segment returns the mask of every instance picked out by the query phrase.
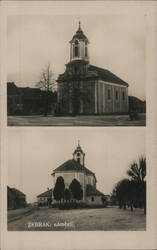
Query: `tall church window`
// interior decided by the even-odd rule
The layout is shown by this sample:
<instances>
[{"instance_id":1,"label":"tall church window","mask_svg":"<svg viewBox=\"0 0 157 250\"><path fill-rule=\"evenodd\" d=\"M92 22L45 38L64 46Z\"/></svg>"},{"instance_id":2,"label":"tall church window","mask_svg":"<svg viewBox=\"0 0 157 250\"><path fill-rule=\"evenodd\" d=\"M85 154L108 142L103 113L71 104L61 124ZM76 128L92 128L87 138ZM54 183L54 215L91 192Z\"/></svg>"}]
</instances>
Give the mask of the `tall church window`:
<instances>
[{"instance_id":1,"label":"tall church window","mask_svg":"<svg viewBox=\"0 0 157 250\"><path fill-rule=\"evenodd\" d=\"M85 43L85 54L86 58L88 55L87 44L88 44L86 40Z\"/></svg>"},{"instance_id":2,"label":"tall church window","mask_svg":"<svg viewBox=\"0 0 157 250\"><path fill-rule=\"evenodd\" d=\"M85 55L87 58L87 45L85 48Z\"/></svg>"},{"instance_id":3,"label":"tall church window","mask_svg":"<svg viewBox=\"0 0 157 250\"><path fill-rule=\"evenodd\" d=\"M112 99L111 98L111 92L109 88L107 92L108 100Z\"/></svg>"},{"instance_id":4,"label":"tall church window","mask_svg":"<svg viewBox=\"0 0 157 250\"><path fill-rule=\"evenodd\" d=\"M117 101L118 99L118 91L116 89L115 95Z\"/></svg>"},{"instance_id":5,"label":"tall church window","mask_svg":"<svg viewBox=\"0 0 157 250\"><path fill-rule=\"evenodd\" d=\"M77 40L76 39L74 46L74 57L79 57L79 44Z\"/></svg>"},{"instance_id":6,"label":"tall church window","mask_svg":"<svg viewBox=\"0 0 157 250\"><path fill-rule=\"evenodd\" d=\"M122 99L125 100L125 94L123 90L122 95Z\"/></svg>"}]
</instances>

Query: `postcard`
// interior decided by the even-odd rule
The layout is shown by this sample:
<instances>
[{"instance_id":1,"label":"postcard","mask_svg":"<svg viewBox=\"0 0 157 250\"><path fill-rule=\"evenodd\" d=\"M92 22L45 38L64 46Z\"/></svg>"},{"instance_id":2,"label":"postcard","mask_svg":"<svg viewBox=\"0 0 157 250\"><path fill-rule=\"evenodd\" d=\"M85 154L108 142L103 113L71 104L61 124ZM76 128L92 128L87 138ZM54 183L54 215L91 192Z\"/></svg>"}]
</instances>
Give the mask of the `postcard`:
<instances>
[{"instance_id":1,"label":"postcard","mask_svg":"<svg viewBox=\"0 0 157 250\"><path fill-rule=\"evenodd\" d=\"M156 29L157 3L152 1L17 1L2 1L0 6L1 10L1 73L0 79L1 101L1 211L1 250L8 250L71 250L100 249L104 250L121 249L157 249L157 199L155 191L157 187L157 145L156 92L157 40Z\"/></svg>"}]
</instances>

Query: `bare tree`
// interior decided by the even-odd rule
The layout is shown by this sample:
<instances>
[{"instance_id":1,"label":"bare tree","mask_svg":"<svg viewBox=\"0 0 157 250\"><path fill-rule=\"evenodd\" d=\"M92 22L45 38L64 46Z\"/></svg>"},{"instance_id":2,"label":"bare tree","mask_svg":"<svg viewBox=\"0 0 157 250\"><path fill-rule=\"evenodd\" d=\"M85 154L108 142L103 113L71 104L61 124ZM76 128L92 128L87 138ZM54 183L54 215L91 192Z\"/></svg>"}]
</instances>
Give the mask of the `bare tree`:
<instances>
[{"instance_id":1,"label":"bare tree","mask_svg":"<svg viewBox=\"0 0 157 250\"><path fill-rule=\"evenodd\" d=\"M40 79L38 83L37 84L37 88L38 86L41 90L50 91L55 91L56 89L56 81L57 80L53 79L53 75L50 65L50 63L48 63L42 70L40 75Z\"/></svg>"},{"instance_id":2,"label":"bare tree","mask_svg":"<svg viewBox=\"0 0 157 250\"><path fill-rule=\"evenodd\" d=\"M52 94L52 92L56 91L57 87L56 81L53 77L53 75L52 71L50 67L50 63L49 63L44 67L46 68L43 68L40 75L40 79L38 83L35 85L39 88L44 91L45 91L44 109L44 116L47 116L48 114L48 113L50 106L50 94Z\"/></svg>"}]
</instances>

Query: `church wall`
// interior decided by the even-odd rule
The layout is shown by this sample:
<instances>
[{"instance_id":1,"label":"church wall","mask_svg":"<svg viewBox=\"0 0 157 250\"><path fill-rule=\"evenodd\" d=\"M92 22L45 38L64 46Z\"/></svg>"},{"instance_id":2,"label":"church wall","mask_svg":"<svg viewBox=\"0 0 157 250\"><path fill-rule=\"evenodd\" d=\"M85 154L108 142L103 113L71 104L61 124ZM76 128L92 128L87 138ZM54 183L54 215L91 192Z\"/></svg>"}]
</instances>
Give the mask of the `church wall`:
<instances>
[{"instance_id":1,"label":"church wall","mask_svg":"<svg viewBox=\"0 0 157 250\"><path fill-rule=\"evenodd\" d=\"M111 83L108 83L101 80L99 80L95 89L95 98L96 96L95 103L95 113L100 114L122 113L127 113L128 111L128 88L126 87L118 86ZM123 96L124 94L125 98L123 100Z\"/></svg>"},{"instance_id":2,"label":"church wall","mask_svg":"<svg viewBox=\"0 0 157 250\"><path fill-rule=\"evenodd\" d=\"M62 113L64 114L69 113L69 106L70 106L69 102L70 92L69 90L71 89L69 83L67 82L61 82L63 83L59 83L58 86L58 100L59 106L61 110L61 114Z\"/></svg>"},{"instance_id":3,"label":"church wall","mask_svg":"<svg viewBox=\"0 0 157 250\"><path fill-rule=\"evenodd\" d=\"M97 81L98 80L92 80L90 81L81 81L80 84L80 95L79 108L78 113L81 114L102 114L123 113L127 113L128 111L128 88L120 85L119 86L114 84L105 82L101 80ZM64 114L72 114L74 109L73 104L73 84L76 84L72 82L65 82L63 83L59 83L58 92L58 101L60 104L61 113Z\"/></svg>"},{"instance_id":4,"label":"church wall","mask_svg":"<svg viewBox=\"0 0 157 250\"><path fill-rule=\"evenodd\" d=\"M128 112L128 88L121 88L121 94L120 92L121 96L121 108L122 112ZM124 93L125 98L123 101L123 94Z\"/></svg>"},{"instance_id":5,"label":"church wall","mask_svg":"<svg viewBox=\"0 0 157 250\"><path fill-rule=\"evenodd\" d=\"M83 201L85 197L85 189L86 185L85 182L86 184L85 179L86 177L84 173L76 172L72 172L68 171L70 172L61 172L55 173L54 180L54 187L56 182L56 181L59 176L62 176L64 180L65 186L65 188L69 188L69 186L74 178L78 180L80 183L82 187L83 191Z\"/></svg>"},{"instance_id":6,"label":"church wall","mask_svg":"<svg viewBox=\"0 0 157 250\"><path fill-rule=\"evenodd\" d=\"M113 112L117 113L121 112L121 105L122 107L121 102L121 89L118 85L117 88L115 85L113 88Z\"/></svg>"},{"instance_id":7,"label":"church wall","mask_svg":"<svg viewBox=\"0 0 157 250\"><path fill-rule=\"evenodd\" d=\"M83 91L82 100L83 98L83 114L94 114L95 110L95 86L93 81L83 81L82 85Z\"/></svg>"},{"instance_id":8,"label":"church wall","mask_svg":"<svg viewBox=\"0 0 157 250\"><path fill-rule=\"evenodd\" d=\"M85 185L89 184L93 186L95 185L95 177L94 179L93 175L88 175L85 179Z\"/></svg>"},{"instance_id":9,"label":"church wall","mask_svg":"<svg viewBox=\"0 0 157 250\"><path fill-rule=\"evenodd\" d=\"M56 182L56 181L59 176L62 176L64 180L66 186L69 186L74 178L78 180L82 186L83 184L84 186L84 173L68 172L62 172L58 173L55 173L54 182L54 186Z\"/></svg>"},{"instance_id":10,"label":"church wall","mask_svg":"<svg viewBox=\"0 0 157 250\"><path fill-rule=\"evenodd\" d=\"M94 196L90 195L92 196L87 196L86 199L87 204L90 205L102 205L103 204L101 198L101 196L96 196L92 195Z\"/></svg>"},{"instance_id":11,"label":"church wall","mask_svg":"<svg viewBox=\"0 0 157 250\"><path fill-rule=\"evenodd\" d=\"M111 85L104 84L105 92L105 106L104 113L113 113L113 89ZM109 97L110 94L110 99Z\"/></svg>"},{"instance_id":12,"label":"church wall","mask_svg":"<svg viewBox=\"0 0 157 250\"><path fill-rule=\"evenodd\" d=\"M74 178L78 180L80 183L82 187L83 191L83 200L85 199L85 195L86 185L88 184L92 184L90 185L94 186L96 185L94 176L92 175L85 175L84 173L68 171L69 172L61 172L55 173L53 181L53 185L55 186L56 181L59 176L62 176L64 180L65 186L65 188L69 188L69 186Z\"/></svg>"}]
</instances>

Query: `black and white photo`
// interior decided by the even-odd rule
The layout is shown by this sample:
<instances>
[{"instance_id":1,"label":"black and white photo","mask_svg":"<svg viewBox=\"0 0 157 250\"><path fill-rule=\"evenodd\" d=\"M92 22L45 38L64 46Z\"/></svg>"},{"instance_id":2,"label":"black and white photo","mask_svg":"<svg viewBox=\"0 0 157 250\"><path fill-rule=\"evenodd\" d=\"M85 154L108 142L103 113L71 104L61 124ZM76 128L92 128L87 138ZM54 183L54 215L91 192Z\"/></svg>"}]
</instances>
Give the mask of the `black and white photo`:
<instances>
[{"instance_id":1,"label":"black and white photo","mask_svg":"<svg viewBox=\"0 0 157 250\"><path fill-rule=\"evenodd\" d=\"M146 165L145 142L145 133L144 128L134 129L128 133L128 129L121 129L115 130L111 128L105 131L96 129L92 131L78 129L69 131L68 130L65 136L64 129L56 130L54 135L50 130L36 132L25 129L19 135L17 129L13 131L9 130L8 167L8 230L19 231L54 230L90 231L94 230L113 231L146 231ZM133 146L135 142L137 147ZM88 139L90 136L90 143Z\"/></svg>"},{"instance_id":2,"label":"black and white photo","mask_svg":"<svg viewBox=\"0 0 157 250\"><path fill-rule=\"evenodd\" d=\"M92 16L88 15L74 16L69 15L57 16L9 16L7 27L8 53L7 92L8 114L8 125L11 126L145 126L146 112L145 73L146 39L145 14L135 17L123 15L96 15Z\"/></svg>"}]
</instances>

